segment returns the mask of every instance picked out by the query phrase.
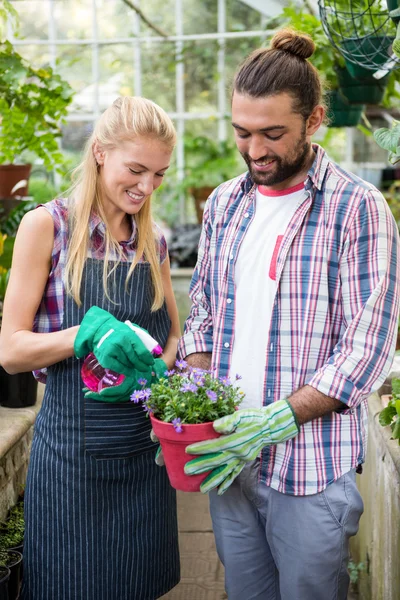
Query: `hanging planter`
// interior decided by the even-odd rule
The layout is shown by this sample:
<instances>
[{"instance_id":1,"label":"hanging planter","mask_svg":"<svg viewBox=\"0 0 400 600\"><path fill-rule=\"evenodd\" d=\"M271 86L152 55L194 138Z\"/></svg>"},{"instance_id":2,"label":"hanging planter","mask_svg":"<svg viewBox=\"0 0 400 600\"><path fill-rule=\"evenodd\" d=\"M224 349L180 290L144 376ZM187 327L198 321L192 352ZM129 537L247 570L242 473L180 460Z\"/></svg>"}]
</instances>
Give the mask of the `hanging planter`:
<instances>
[{"instance_id":1,"label":"hanging planter","mask_svg":"<svg viewBox=\"0 0 400 600\"><path fill-rule=\"evenodd\" d=\"M345 39L342 43L343 47L349 55L362 62L364 56L369 56L373 62L377 67L382 66L390 59L390 47L394 39L387 36L374 36L370 35L365 37L350 39ZM351 76L357 79L367 79L371 78L373 74L373 70L365 68L361 64L353 63L345 57L346 67Z\"/></svg>"},{"instance_id":2,"label":"hanging planter","mask_svg":"<svg viewBox=\"0 0 400 600\"><path fill-rule=\"evenodd\" d=\"M349 104L345 97L341 94L339 90L333 90L327 93L328 111L328 117L330 120L329 127L350 127L358 125L361 119L362 113L365 108L365 105L353 105Z\"/></svg>"},{"instance_id":3,"label":"hanging planter","mask_svg":"<svg viewBox=\"0 0 400 600\"><path fill-rule=\"evenodd\" d=\"M356 78L351 75L347 68L339 68L337 71L340 88L340 90L350 104L380 104L384 96L389 78L389 75L386 76L378 80L371 76L364 78Z\"/></svg>"},{"instance_id":4,"label":"hanging planter","mask_svg":"<svg viewBox=\"0 0 400 600\"><path fill-rule=\"evenodd\" d=\"M150 417L154 433L159 440L162 450L168 476L172 487L181 491L192 492L196 492L200 491L200 485L209 472L198 475L186 475L184 472L184 467L187 462L198 457L186 453L186 448L189 444L219 437L219 434L214 430L212 422L196 424L182 424L180 432L177 432L172 424L160 420L151 415Z\"/></svg>"}]
</instances>

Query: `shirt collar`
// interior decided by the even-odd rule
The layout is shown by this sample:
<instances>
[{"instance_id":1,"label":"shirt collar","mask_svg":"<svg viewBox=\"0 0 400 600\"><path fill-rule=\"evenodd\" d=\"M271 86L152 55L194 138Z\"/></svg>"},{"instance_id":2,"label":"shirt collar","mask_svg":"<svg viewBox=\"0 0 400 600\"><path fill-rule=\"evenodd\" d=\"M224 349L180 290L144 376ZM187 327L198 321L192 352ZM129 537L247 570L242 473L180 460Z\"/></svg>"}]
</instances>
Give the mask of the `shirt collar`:
<instances>
[{"instance_id":1,"label":"shirt collar","mask_svg":"<svg viewBox=\"0 0 400 600\"><path fill-rule=\"evenodd\" d=\"M315 153L315 158L313 164L308 172L305 187L308 191L313 184L317 189L321 190L323 182L329 162L329 159L322 147L317 144L312 144L312 147ZM242 181L241 184L242 191L246 194L248 194L254 185L249 172L246 172Z\"/></svg>"},{"instance_id":2,"label":"shirt collar","mask_svg":"<svg viewBox=\"0 0 400 600\"><path fill-rule=\"evenodd\" d=\"M104 238L105 234L106 227L104 223L98 215L92 211L89 221L89 234L91 239L95 233L99 233ZM136 222L132 214L131 217L131 228L132 232L128 240L125 240L119 243L123 244L129 244L134 242L136 237Z\"/></svg>"}]
</instances>

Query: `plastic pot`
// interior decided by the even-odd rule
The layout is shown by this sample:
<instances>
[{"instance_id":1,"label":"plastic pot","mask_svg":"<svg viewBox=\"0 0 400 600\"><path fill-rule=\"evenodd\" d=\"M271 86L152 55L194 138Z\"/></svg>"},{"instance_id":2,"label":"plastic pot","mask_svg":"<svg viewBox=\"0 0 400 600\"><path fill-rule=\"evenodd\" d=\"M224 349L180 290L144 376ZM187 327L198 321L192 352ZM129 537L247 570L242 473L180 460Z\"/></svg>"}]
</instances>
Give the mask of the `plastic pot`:
<instances>
[{"instance_id":1,"label":"plastic pot","mask_svg":"<svg viewBox=\"0 0 400 600\"><path fill-rule=\"evenodd\" d=\"M21 408L34 405L36 403L37 389L37 382L32 373L31 372L27 372L10 375L0 366L0 402L1 406L12 408Z\"/></svg>"},{"instance_id":2,"label":"plastic pot","mask_svg":"<svg viewBox=\"0 0 400 600\"><path fill-rule=\"evenodd\" d=\"M379 80L378 80L371 76L363 79L353 77L349 72L347 68L337 70L341 94L342 93L350 104L380 104L384 96L389 78L389 75Z\"/></svg>"},{"instance_id":3,"label":"plastic pot","mask_svg":"<svg viewBox=\"0 0 400 600\"><path fill-rule=\"evenodd\" d=\"M347 127L356 126L360 122L362 113L366 106L363 105L353 105L349 104L345 97L337 90L327 93L328 109L328 116L330 120L329 127Z\"/></svg>"},{"instance_id":4,"label":"plastic pot","mask_svg":"<svg viewBox=\"0 0 400 600\"><path fill-rule=\"evenodd\" d=\"M9 568L0 566L0 599L3 600L9 600L8 589L8 584L11 572Z\"/></svg>"},{"instance_id":5,"label":"plastic pot","mask_svg":"<svg viewBox=\"0 0 400 600\"><path fill-rule=\"evenodd\" d=\"M394 39L393 37L383 36L368 36L351 39L345 39L342 44L344 49L351 55L355 57L360 63L368 58L377 65L376 71L389 60L390 56L389 50ZM345 58L346 67L351 75L355 78L367 78L371 77L374 71L366 68L359 64L354 63Z\"/></svg>"},{"instance_id":6,"label":"plastic pot","mask_svg":"<svg viewBox=\"0 0 400 600\"><path fill-rule=\"evenodd\" d=\"M163 453L167 473L172 487L177 490L189 492L196 492L200 491L200 485L209 472L204 473L197 475L186 475L184 472L184 466L187 462L196 457L185 452L186 447L192 443L219 437L220 435L214 430L212 422L200 424L182 424L182 433L177 433L173 425L159 420L151 415L151 421L154 432L160 442Z\"/></svg>"},{"instance_id":7,"label":"plastic pot","mask_svg":"<svg viewBox=\"0 0 400 600\"><path fill-rule=\"evenodd\" d=\"M8 551L9 560L7 564L10 571L10 576L8 582L8 600L17 600L19 596L21 580L22 553L12 550Z\"/></svg>"}]
</instances>

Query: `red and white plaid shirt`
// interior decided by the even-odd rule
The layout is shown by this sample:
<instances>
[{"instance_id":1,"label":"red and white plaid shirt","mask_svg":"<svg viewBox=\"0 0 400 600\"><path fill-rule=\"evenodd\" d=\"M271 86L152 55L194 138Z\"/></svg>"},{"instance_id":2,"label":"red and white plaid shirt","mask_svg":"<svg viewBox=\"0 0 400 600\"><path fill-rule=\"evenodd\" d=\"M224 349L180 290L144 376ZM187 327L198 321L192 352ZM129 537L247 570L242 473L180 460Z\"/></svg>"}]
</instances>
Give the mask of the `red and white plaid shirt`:
<instances>
[{"instance_id":1,"label":"red and white plaid shirt","mask_svg":"<svg viewBox=\"0 0 400 600\"><path fill-rule=\"evenodd\" d=\"M322 148L314 144L316 158L306 180L304 194L285 232L276 259L277 290L269 331L265 331L267 342L263 405L286 398L306 384L344 403L344 409L306 423L295 438L283 444L264 448L261 459L261 480L280 492L296 495L307 495L322 491L327 485L364 461L366 449L367 396L382 384L390 369L395 348L400 298L400 258L397 226L382 194L372 185L347 172L330 160ZM235 264L240 245L254 214L255 186L247 173L219 186L209 198L205 210L197 263L190 288L192 306L179 347L180 358L199 352L212 352L212 365L218 376L228 376L236 328L241 324L235 320Z\"/></svg>"}]
</instances>

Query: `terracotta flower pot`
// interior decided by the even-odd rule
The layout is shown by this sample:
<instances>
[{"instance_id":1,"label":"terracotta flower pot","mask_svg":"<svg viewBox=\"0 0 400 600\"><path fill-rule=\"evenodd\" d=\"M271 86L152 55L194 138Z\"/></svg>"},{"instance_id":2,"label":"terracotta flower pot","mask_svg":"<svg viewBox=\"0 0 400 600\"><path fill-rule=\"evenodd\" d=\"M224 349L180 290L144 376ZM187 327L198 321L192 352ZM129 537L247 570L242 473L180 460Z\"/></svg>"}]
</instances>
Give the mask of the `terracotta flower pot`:
<instances>
[{"instance_id":1,"label":"terracotta flower pot","mask_svg":"<svg viewBox=\"0 0 400 600\"><path fill-rule=\"evenodd\" d=\"M184 473L184 465L196 456L186 453L185 450L188 445L192 443L219 437L219 434L213 428L212 422L200 424L182 424L182 432L178 433L172 424L161 421L153 416L151 416L151 421L154 432L160 442L164 457L165 464L171 485L177 490L189 492L196 492L200 491L200 485L209 472L198 475L193 475L189 476Z\"/></svg>"}]
</instances>

